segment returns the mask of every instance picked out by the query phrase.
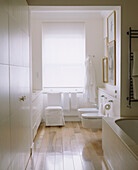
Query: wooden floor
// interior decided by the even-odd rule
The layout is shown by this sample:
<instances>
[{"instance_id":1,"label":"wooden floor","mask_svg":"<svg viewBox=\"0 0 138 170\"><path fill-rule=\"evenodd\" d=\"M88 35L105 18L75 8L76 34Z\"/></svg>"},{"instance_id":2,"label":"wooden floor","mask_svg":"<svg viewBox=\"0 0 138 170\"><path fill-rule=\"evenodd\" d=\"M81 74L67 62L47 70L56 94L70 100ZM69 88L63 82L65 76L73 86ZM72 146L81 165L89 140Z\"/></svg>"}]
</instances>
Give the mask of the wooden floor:
<instances>
[{"instance_id":1,"label":"wooden floor","mask_svg":"<svg viewBox=\"0 0 138 170\"><path fill-rule=\"evenodd\" d=\"M41 124L38 130L38 133L34 141L34 149L33 154L29 161L28 165L26 169L29 170L107 170L103 157L102 144L102 131L94 132L93 133L90 129L86 129L82 128L82 126L80 122L67 122L65 126L63 127L45 127L45 124Z\"/></svg>"}]
</instances>

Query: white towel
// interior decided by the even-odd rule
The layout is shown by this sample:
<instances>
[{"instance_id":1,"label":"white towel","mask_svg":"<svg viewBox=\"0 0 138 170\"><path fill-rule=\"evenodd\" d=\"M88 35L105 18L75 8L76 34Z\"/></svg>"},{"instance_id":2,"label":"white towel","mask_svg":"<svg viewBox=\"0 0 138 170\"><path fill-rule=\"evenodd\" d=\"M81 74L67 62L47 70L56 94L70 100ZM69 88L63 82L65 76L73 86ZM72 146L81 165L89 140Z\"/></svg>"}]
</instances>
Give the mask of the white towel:
<instances>
[{"instance_id":1,"label":"white towel","mask_svg":"<svg viewBox=\"0 0 138 170\"><path fill-rule=\"evenodd\" d=\"M63 93L63 109L69 111L70 107L69 97L69 93Z\"/></svg>"},{"instance_id":2,"label":"white towel","mask_svg":"<svg viewBox=\"0 0 138 170\"><path fill-rule=\"evenodd\" d=\"M78 109L78 104L77 97L77 93L71 93L71 109L74 110Z\"/></svg>"},{"instance_id":3,"label":"white towel","mask_svg":"<svg viewBox=\"0 0 138 170\"><path fill-rule=\"evenodd\" d=\"M134 98L137 99L138 99L138 77L133 77L133 86Z\"/></svg>"},{"instance_id":4,"label":"white towel","mask_svg":"<svg viewBox=\"0 0 138 170\"><path fill-rule=\"evenodd\" d=\"M134 52L133 63L133 75L138 75L138 51L136 52Z\"/></svg>"}]
</instances>

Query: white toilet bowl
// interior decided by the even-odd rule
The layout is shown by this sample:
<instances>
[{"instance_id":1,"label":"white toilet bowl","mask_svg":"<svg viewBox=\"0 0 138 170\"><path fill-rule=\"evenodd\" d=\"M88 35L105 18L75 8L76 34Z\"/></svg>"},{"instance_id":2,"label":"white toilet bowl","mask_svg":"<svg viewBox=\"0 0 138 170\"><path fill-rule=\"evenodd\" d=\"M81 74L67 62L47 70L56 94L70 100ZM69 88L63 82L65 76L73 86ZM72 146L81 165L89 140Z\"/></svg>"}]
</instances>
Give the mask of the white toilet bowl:
<instances>
[{"instance_id":1,"label":"white toilet bowl","mask_svg":"<svg viewBox=\"0 0 138 170\"><path fill-rule=\"evenodd\" d=\"M79 112L81 117L82 125L84 128L90 128L93 130L91 131L96 131L102 128L102 117L105 115L103 115L99 113L98 114L98 109L94 108L81 108L77 110L79 111L77 112Z\"/></svg>"},{"instance_id":2,"label":"white toilet bowl","mask_svg":"<svg viewBox=\"0 0 138 170\"><path fill-rule=\"evenodd\" d=\"M96 131L102 128L102 117L105 116L98 113L83 113L81 116L82 126L85 128L90 128L93 130L91 131Z\"/></svg>"}]
</instances>

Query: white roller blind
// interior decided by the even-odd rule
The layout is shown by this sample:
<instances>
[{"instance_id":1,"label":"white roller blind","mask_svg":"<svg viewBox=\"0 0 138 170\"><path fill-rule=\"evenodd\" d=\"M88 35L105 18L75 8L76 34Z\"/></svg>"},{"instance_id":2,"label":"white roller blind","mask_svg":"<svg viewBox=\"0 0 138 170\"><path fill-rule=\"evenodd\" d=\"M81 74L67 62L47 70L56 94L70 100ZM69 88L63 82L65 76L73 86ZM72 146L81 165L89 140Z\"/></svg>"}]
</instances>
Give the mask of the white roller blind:
<instances>
[{"instance_id":1,"label":"white roller blind","mask_svg":"<svg viewBox=\"0 0 138 170\"><path fill-rule=\"evenodd\" d=\"M84 23L45 23L43 24L42 37L42 41L43 69L43 87L84 87L84 71L85 49L85 38Z\"/></svg>"}]
</instances>

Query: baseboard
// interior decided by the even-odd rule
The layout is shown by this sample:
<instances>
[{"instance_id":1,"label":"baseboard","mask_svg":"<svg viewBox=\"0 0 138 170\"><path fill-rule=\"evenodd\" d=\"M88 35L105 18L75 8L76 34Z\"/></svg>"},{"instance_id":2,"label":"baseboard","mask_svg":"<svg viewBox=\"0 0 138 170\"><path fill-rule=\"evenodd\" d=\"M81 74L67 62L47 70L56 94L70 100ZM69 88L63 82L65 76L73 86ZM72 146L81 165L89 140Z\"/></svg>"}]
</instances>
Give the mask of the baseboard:
<instances>
[{"instance_id":1,"label":"baseboard","mask_svg":"<svg viewBox=\"0 0 138 170\"><path fill-rule=\"evenodd\" d=\"M73 122L78 121L76 122L81 121L80 117L76 116L69 116L71 115L67 116L68 115L64 116L65 122L70 121L75 121Z\"/></svg>"}]
</instances>

